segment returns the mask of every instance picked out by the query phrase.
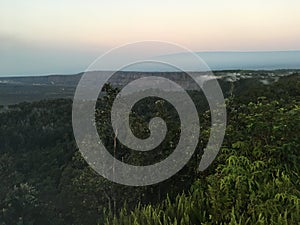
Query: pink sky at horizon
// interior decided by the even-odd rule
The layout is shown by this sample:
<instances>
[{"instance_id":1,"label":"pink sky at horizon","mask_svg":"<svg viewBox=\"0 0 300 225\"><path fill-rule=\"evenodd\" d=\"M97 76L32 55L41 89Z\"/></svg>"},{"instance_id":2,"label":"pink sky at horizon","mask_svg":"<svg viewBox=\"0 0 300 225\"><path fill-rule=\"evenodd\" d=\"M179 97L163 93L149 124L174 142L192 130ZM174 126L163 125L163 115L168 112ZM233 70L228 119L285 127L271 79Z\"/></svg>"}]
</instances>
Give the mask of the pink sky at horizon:
<instances>
[{"instance_id":1,"label":"pink sky at horizon","mask_svg":"<svg viewBox=\"0 0 300 225\"><path fill-rule=\"evenodd\" d=\"M67 52L66 57L78 54L89 59L119 45L144 40L158 40L172 42L185 46L193 51L215 51L300 50L300 0L254 0L250 1L228 0L212 0L208 1L198 0L181 0L175 1L167 0L163 1L155 0L150 1L140 0L123 1L119 0L112 1L104 0L62 0L58 1L48 0L28 0L24 1L14 0L2 0L0 4L0 58L8 63L12 64L15 57L22 62L27 60L27 65L42 54L45 59L55 51L61 55Z\"/></svg>"},{"instance_id":2,"label":"pink sky at horizon","mask_svg":"<svg viewBox=\"0 0 300 225\"><path fill-rule=\"evenodd\" d=\"M264 0L240 1L236 0L188 1L143 1L134 0L129 2L121 1L103 1L91 0L87 1L71 0L54 1L46 0L42 1L30 0L21 2L14 0L5 0L0 3L0 35L30 42L45 43L56 45L67 44L85 47L92 46L111 47L128 42L153 39L179 43L196 51L215 50L283 50L300 49L300 1L294 0Z\"/></svg>"}]
</instances>

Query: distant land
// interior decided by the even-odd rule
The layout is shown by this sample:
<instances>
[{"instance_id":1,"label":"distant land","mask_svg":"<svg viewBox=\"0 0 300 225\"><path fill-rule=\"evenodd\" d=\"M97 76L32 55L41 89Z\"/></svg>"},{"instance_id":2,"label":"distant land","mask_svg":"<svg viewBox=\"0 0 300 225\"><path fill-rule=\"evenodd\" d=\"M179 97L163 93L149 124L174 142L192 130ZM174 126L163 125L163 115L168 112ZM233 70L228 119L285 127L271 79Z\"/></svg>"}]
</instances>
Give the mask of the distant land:
<instances>
[{"instance_id":1,"label":"distant land","mask_svg":"<svg viewBox=\"0 0 300 225\"><path fill-rule=\"evenodd\" d=\"M294 51L253 51L241 52L235 51L213 52L196 52L195 54L202 58L211 70L266 70L289 69L300 69L300 53L299 49ZM199 71L199 66L189 60L190 54L184 53L179 53L175 54L155 56L150 59L161 61L167 60L175 63L179 62L185 66L190 71ZM29 72L18 74L5 74L5 71L0 71L0 77L15 76L38 76L52 74L74 74L73 64L66 65L64 69L54 68L50 71L41 71L38 73L29 73ZM123 70L126 71L132 71L165 72L167 71L172 72L176 71L174 68L162 66L158 64L150 65L146 64L143 64ZM89 65L84 59L82 64L76 63L76 71L86 71ZM113 68L113 62L108 61L105 68L100 68L97 70L115 70L120 68ZM112 59L110 60L121 62L125 59L119 58L121 59ZM22 69L16 69L19 71Z\"/></svg>"},{"instance_id":2,"label":"distant land","mask_svg":"<svg viewBox=\"0 0 300 225\"><path fill-rule=\"evenodd\" d=\"M300 69L300 51L281 51L267 52L262 51L260 52L209 52L197 53L209 66L213 70L234 70L238 69L249 70L265 70L288 69ZM184 54L179 54L175 57L181 58L182 56L184 59Z\"/></svg>"},{"instance_id":3,"label":"distant land","mask_svg":"<svg viewBox=\"0 0 300 225\"><path fill-rule=\"evenodd\" d=\"M234 51L230 52L200 52L194 53L198 56L206 63L211 70L267 70L290 69L300 69L300 51L256 51L240 52ZM197 65L189 64L189 60L190 54L184 53L177 53L179 54L174 54L156 57L155 59L160 60L166 60L174 62L176 65L176 62L185 62L187 68L192 71L198 71L199 66ZM143 69L147 70L147 68L139 68L140 70Z\"/></svg>"},{"instance_id":4,"label":"distant land","mask_svg":"<svg viewBox=\"0 0 300 225\"><path fill-rule=\"evenodd\" d=\"M31 102L45 99L68 98L72 99L78 83L83 73L72 75L60 75L38 76L3 77L0 77L0 105L10 105L22 102ZM238 86L242 87L246 85L252 85L256 86L261 85L267 85L280 79L280 77L292 75L299 76L300 70L225 70L221 71L213 71L220 83L227 84L234 82L243 82ZM198 86L194 83L182 72L153 72L119 71L108 81L114 86L121 87L127 84L131 81L146 76L151 76L153 75L166 77L176 82L187 90L192 90L197 88ZM199 77L208 73L202 72L198 72ZM106 73L104 72L96 72L99 73Z\"/></svg>"}]
</instances>

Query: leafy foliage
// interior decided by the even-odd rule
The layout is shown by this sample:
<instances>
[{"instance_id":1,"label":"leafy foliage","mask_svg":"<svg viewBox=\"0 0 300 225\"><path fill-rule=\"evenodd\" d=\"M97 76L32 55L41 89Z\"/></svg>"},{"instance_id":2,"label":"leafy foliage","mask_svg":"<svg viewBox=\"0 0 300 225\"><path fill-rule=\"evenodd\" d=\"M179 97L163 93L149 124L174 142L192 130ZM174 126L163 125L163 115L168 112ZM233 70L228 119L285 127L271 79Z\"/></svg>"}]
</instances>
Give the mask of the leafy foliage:
<instances>
[{"instance_id":1,"label":"leafy foliage","mask_svg":"<svg viewBox=\"0 0 300 225\"><path fill-rule=\"evenodd\" d=\"M281 78L275 83L268 86L253 81L240 81L231 86L220 81L227 98L228 120L226 135L221 151L214 163L204 172L197 172L197 166L209 135L210 117L205 99L197 92L189 92L200 110L201 130L201 138L195 154L186 167L173 177L162 183L146 187L128 187L112 183L100 176L89 167L77 149L73 136L71 122L71 101L66 99L49 100L32 103L24 103L12 106L0 113L0 221L0 225L27 224L137 224L257 224L300 224L300 218L300 166L300 134L300 83L298 73L290 76ZM131 116L134 133L140 137L148 136L147 122L151 116L163 116L166 121L170 123L169 127L171 131L166 140L153 154L143 155L130 151L120 144L114 145L114 134L109 124L109 111L114 98L118 91L109 85L105 87L106 95L99 99L96 114L99 136L113 155L120 160L140 165L161 160L173 151L179 133L178 126L179 122L176 114L170 105L160 99L150 99L143 102L148 108L137 106Z\"/></svg>"}]
</instances>

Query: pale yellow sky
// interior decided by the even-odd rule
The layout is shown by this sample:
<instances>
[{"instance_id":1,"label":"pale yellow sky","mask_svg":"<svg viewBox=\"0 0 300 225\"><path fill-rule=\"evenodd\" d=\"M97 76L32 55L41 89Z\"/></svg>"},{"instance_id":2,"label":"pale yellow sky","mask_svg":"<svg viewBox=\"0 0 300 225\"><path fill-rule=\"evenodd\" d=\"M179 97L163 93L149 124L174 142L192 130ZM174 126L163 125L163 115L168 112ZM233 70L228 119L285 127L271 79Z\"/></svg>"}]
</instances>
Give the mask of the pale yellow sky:
<instances>
[{"instance_id":1,"label":"pale yellow sky","mask_svg":"<svg viewBox=\"0 0 300 225\"><path fill-rule=\"evenodd\" d=\"M300 0L180 0L127 0L32 0L0 0L0 65L2 69L1 73L13 73L17 61L20 66L19 71L26 67L29 72L34 65L37 71L43 70L42 64L47 60L48 72L52 68L57 67L57 71L63 71L71 62L75 62L82 67L76 67L71 71L79 70L100 54L116 46L131 42L146 40L158 40L172 42L188 47L193 51L225 51L300 50ZM50 64L49 59L58 62ZM39 61L39 67L36 67L35 61Z\"/></svg>"},{"instance_id":2,"label":"pale yellow sky","mask_svg":"<svg viewBox=\"0 0 300 225\"><path fill-rule=\"evenodd\" d=\"M253 0L249 1L235 0L217 0L203 1L199 0L161 1L156 0L152 1L140 0L123 1L119 0L112 1L92 0L62 0L58 1L48 0L39 1L35 0L18 1L14 0L2 0L0 4L0 35L17 39L39 43L60 44L73 44L84 47L89 46L110 47L127 42L137 41L147 39L156 39L179 43L197 51L206 50L263 50L300 49L300 0Z\"/></svg>"}]
</instances>

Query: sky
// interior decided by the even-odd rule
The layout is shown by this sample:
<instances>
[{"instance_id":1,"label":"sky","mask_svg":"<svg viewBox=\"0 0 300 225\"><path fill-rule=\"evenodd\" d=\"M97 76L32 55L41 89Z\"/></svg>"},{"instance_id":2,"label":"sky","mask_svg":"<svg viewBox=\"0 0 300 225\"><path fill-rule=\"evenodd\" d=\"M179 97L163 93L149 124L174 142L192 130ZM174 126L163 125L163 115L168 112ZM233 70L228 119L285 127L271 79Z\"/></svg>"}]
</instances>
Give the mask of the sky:
<instances>
[{"instance_id":1,"label":"sky","mask_svg":"<svg viewBox=\"0 0 300 225\"><path fill-rule=\"evenodd\" d=\"M208 51L277 51L300 50L300 0L294 0L198 0L150 0L112 0L61 0L57 1L49 0L1 0L0 5L0 75L68 73L82 72L100 55L112 48L127 43L144 40L158 40L172 42L185 46L195 52ZM165 52L157 52L158 55Z\"/></svg>"}]
</instances>

